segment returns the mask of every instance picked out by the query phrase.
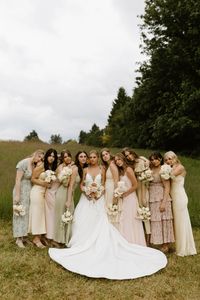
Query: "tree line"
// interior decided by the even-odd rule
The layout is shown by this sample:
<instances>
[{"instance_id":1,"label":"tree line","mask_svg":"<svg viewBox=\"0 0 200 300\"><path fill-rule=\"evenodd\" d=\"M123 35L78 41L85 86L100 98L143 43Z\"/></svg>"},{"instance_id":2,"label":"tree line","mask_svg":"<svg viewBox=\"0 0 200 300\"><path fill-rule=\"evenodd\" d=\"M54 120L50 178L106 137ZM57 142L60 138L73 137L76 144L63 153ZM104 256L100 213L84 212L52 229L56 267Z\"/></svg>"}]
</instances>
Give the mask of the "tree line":
<instances>
[{"instance_id":1,"label":"tree line","mask_svg":"<svg viewBox=\"0 0 200 300\"><path fill-rule=\"evenodd\" d=\"M52 144L65 144L70 142L74 140L70 139L66 141L63 142L63 140L60 134L52 134L50 137L49 143ZM25 135L24 141L39 142L43 142L39 137L37 132L34 130L32 130L26 137Z\"/></svg>"},{"instance_id":2,"label":"tree line","mask_svg":"<svg viewBox=\"0 0 200 300\"><path fill-rule=\"evenodd\" d=\"M89 132L80 131L79 138L79 142L97 146L121 147L126 146L157 149L170 149L189 154L200 154L200 148L200 41L199 37L200 31L200 2L192 0L183 0L179 1L169 0L145 0L145 13L141 16L142 24L140 27L142 41L141 50L147 57L146 61L139 64L138 75L136 78L136 86L131 97L127 95L124 88L120 87L116 98L112 104L112 108L107 121L105 128L100 129L97 124L93 124Z\"/></svg>"}]
</instances>

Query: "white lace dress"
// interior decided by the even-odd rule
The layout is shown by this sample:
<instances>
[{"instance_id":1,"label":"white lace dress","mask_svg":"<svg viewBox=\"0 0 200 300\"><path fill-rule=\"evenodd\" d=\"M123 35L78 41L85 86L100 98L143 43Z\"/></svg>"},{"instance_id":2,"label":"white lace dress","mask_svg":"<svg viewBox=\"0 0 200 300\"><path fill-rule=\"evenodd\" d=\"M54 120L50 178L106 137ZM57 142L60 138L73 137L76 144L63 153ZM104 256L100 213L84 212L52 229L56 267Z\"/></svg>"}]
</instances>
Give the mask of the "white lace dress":
<instances>
[{"instance_id":1,"label":"white lace dress","mask_svg":"<svg viewBox=\"0 0 200 300\"><path fill-rule=\"evenodd\" d=\"M69 244L70 248L64 249L49 248L49 253L50 257L69 271L95 278L99 277L101 278L116 279L120 280L125 279L131 279L153 274L166 266L167 262L166 256L160 251L150 248L128 243L121 235L118 231L108 220L105 209L104 196L102 196L95 202L88 200L84 193L82 194L79 202L75 210L73 227L72 232L72 237ZM101 183L101 174L98 174L94 180L87 172L86 179L86 186L90 185L92 182Z\"/></svg>"}]
</instances>

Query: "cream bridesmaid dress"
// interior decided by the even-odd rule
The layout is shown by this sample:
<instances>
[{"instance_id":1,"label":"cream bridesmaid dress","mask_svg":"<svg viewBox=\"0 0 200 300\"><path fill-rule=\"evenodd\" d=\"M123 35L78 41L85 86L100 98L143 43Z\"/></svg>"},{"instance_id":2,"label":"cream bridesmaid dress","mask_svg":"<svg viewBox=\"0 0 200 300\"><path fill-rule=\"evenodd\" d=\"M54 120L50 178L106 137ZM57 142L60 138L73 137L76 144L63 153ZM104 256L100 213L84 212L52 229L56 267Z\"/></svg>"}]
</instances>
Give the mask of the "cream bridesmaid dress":
<instances>
[{"instance_id":1,"label":"cream bridesmaid dress","mask_svg":"<svg viewBox=\"0 0 200 300\"><path fill-rule=\"evenodd\" d=\"M49 239L53 239L54 237L54 232L55 214L55 207L56 197L56 193L60 184L57 180L53 182L52 183L51 187L46 189L45 196L45 212L46 230L46 237Z\"/></svg>"},{"instance_id":2,"label":"cream bridesmaid dress","mask_svg":"<svg viewBox=\"0 0 200 300\"><path fill-rule=\"evenodd\" d=\"M188 198L184 188L184 177L181 175L179 175L172 179L171 190L172 203L173 207L174 221L175 234L176 244L176 253L178 256L182 256L193 255L197 253L196 250L193 236L191 224L188 210L187 206L188 202Z\"/></svg>"},{"instance_id":3,"label":"cream bridesmaid dress","mask_svg":"<svg viewBox=\"0 0 200 300\"><path fill-rule=\"evenodd\" d=\"M45 192L46 188L42 186L35 184L32 188L30 194L30 205L29 224L29 232L33 234L34 235L46 234L45 212ZM40 181L45 179L45 174L46 173L42 172L39 177Z\"/></svg>"},{"instance_id":4,"label":"cream bridesmaid dress","mask_svg":"<svg viewBox=\"0 0 200 300\"><path fill-rule=\"evenodd\" d=\"M114 186L114 182L111 170L110 171L110 167L109 166L106 172L105 189L105 204L106 210L109 205L113 203L114 191L115 187ZM120 212L122 208L122 201L120 198L118 201L119 211L119 213L115 216L108 216L109 221L118 229L119 229Z\"/></svg>"}]
</instances>

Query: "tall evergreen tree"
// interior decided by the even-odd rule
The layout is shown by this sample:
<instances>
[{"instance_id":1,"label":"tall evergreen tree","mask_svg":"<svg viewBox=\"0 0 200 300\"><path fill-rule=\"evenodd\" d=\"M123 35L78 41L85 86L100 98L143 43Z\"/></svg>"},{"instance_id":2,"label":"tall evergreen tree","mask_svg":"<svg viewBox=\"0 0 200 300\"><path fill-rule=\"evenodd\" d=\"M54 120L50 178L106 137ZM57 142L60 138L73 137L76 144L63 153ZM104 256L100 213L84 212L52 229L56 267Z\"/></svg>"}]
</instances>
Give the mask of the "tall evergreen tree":
<instances>
[{"instance_id":1,"label":"tall evergreen tree","mask_svg":"<svg viewBox=\"0 0 200 300\"><path fill-rule=\"evenodd\" d=\"M138 86L135 90L131 104L128 119L131 120L130 115L132 113L132 130L137 133L133 135L133 142L136 142L139 146L148 147L171 148L177 150L186 150L190 151L200 145L200 124L199 120L200 108L200 42L199 38L200 28L200 2L192 0L184 0L180 1L168 0L146 0L146 4L144 16L142 16L143 23L142 27L143 47L143 51L149 56L149 60L141 65L139 70L141 74L137 79Z\"/></svg>"},{"instance_id":2,"label":"tall evergreen tree","mask_svg":"<svg viewBox=\"0 0 200 300\"><path fill-rule=\"evenodd\" d=\"M103 130L100 130L100 129L95 123L93 124L91 129L87 135L86 142L87 145L91 145L99 147L100 147L104 144L102 144L102 140Z\"/></svg>"},{"instance_id":3,"label":"tall evergreen tree","mask_svg":"<svg viewBox=\"0 0 200 300\"><path fill-rule=\"evenodd\" d=\"M127 118L126 120L127 114L128 109L129 111L129 106L131 99L131 98L127 96L125 89L121 87L118 92L117 98L113 101L112 109L108 118L108 123L105 132L106 140L104 136L104 138L109 146L113 146L120 147L128 144L128 134L127 136L128 129Z\"/></svg>"},{"instance_id":4,"label":"tall evergreen tree","mask_svg":"<svg viewBox=\"0 0 200 300\"><path fill-rule=\"evenodd\" d=\"M79 134L79 143L82 144L86 143L87 137L87 133L85 131L81 130Z\"/></svg>"}]
</instances>

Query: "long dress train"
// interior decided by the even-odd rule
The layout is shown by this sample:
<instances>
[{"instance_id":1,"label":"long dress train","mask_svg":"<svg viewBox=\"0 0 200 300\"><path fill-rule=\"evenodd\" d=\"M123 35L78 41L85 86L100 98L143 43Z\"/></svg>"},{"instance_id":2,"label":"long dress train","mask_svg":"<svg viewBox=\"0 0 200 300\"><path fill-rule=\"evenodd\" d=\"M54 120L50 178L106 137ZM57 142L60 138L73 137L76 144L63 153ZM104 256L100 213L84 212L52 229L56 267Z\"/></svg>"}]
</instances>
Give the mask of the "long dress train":
<instances>
[{"instance_id":1,"label":"long dress train","mask_svg":"<svg viewBox=\"0 0 200 300\"><path fill-rule=\"evenodd\" d=\"M105 211L104 196L102 196L96 201L89 201L83 193L79 202L75 210L72 237L69 244L71 248L65 249L58 249L50 248L49 253L50 257L65 268L73 272L95 278L100 277L100 278L117 279L119 280L136 278L152 274L165 267L167 263L166 256L160 251L150 248L128 243L120 234L116 228L109 222ZM94 182L101 184L101 174L98 174L94 180L87 172L86 179L86 186Z\"/></svg>"}]
</instances>

